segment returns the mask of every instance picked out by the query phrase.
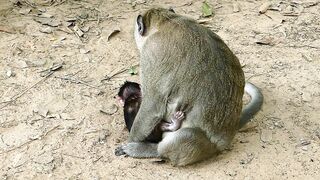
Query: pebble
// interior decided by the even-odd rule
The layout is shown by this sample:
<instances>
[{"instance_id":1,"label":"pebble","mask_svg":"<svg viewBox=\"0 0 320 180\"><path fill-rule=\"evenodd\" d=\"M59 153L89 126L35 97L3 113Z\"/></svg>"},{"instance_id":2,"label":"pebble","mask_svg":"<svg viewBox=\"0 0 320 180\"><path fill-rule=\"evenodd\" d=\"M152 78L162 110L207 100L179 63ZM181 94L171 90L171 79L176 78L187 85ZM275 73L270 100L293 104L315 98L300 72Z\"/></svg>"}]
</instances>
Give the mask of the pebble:
<instances>
[{"instance_id":1,"label":"pebble","mask_svg":"<svg viewBox=\"0 0 320 180\"><path fill-rule=\"evenodd\" d=\"M268 130L262 130L261 133L260 137L261 141L265 142L263 143L271 142L272 140L272 131Z\"/></svg>"},{"instance_id":2,"label":"pebble","mask_svg":"<svg viewBox=\"0 0 320 180\"><path fill-rule=\"evenodd\" d=\"M308 102L312 101L312 97L310 93L305 92L303 93L302 94L302 100L306 102Z\"/></svg>"}]
</instances>

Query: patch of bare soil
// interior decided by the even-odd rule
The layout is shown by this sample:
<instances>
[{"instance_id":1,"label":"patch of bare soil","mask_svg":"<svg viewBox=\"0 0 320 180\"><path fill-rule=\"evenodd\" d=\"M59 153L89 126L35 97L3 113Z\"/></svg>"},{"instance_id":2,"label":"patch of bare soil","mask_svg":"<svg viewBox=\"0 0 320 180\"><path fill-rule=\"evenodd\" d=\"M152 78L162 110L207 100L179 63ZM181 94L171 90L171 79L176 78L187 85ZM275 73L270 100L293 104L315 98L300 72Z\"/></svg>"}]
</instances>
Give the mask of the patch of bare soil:
<instances>
[{"instance_id":1,"label":"patch of bare soil","mask_svg":"<svg viewBox=\"0 0 320 180\"><path fill-rule=\"evenodd\" d=\"M202 17L202 1L161 1L131 0L125 1L105 0L0 0L0 177L4 179L168 179L320 179L320 125L319 121L320 97L320 6L319 0L273 1L266 7L260 7L266 1L242 0L235 1L219 0L207 0L208 4L212 7L213 15L206 18ZM155 159L137 159L114 156L114 149L120 144L126 141L128 134L124 124L122 109L116 105L115 96L120 85L126 80L139 81L139 75L133 75L139 68L138 54L133 38L133 22L138 13L155 5L165 7L173 7L177 13L189 16L200 21L222 37L239 58L244 67L246 79L260 87L265 97L263 108L248 126L237 135L230 149L219 156L191 166L178 168L172 166L168 163L162 164L154 163Z\"/></svg>"}]
</instances>

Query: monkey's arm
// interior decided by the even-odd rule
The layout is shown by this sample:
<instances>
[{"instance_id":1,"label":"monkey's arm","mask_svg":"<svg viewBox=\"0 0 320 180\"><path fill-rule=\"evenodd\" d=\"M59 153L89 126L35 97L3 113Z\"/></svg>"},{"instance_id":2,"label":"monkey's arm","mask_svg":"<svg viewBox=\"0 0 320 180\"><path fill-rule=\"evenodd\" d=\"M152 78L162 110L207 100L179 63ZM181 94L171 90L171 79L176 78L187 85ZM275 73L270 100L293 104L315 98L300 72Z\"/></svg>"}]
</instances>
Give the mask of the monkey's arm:
<instances>
[{"instance_id":1,"label":"monkey's arm","mask_svg":"<svg viewBox=\"0 0 320 180\"><path fill-rule=\"evenodd\" d=\"M144 141L148 137L163 118L165 114L166 110L166 104L162 97L158 97L144 96L139 110L136 116L131 129L129 137L129 142L140 142Z\"/></svg>"}]
</instances>

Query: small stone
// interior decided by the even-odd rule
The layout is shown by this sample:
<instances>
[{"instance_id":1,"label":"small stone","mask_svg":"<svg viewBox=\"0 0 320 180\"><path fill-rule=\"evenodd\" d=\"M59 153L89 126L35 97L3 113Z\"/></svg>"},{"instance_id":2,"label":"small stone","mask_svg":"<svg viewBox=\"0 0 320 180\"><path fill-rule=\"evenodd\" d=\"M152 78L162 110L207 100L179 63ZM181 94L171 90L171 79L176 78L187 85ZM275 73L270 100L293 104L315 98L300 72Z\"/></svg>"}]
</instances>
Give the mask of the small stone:
<instances>
[{"instance_id":1,"label":"small stone","mask_svg":"<svg viewBox=\"0 0 320 180\"><path fill-rule=\"evenodd\" d=\"M43 106L39 105L36 109L32 110L37 113L43 117L46 117L47 116L49 111L48 108L47 108Z\"/></svg>"},{"instance_id":2,"label":"small stone","mask_svg":"<svg viewBox=\"0 0 320 180\"><path fill-rule=\"evenodd\" d=\"M306 102L308 102L312 101L312 97L310 93L305 92L303 93L302 94L302 100Z\"/></svg>"},{"instance_id":3,"label":"small stone","mask_svg":"<svg viewBox=\"0 0 320 180\"><path fill-rule=\"evenodd\" d=\"M304 151L307 151L308 149L308 147L307 146L303 146L301 149Z\"/></svg>"},{"instance_id":4,"label":"small stone","mask_svg":"<svg viewBox=\"0 0 320 180\"><path fill-rule=\"evenodd\" d=\"M81 52L79 53L86 54L90 52L91 51L83 48L82 47L79 51Z\"/></svg>"},{"instance_id":5,"label":"small stone","mask_svg":"<svg viewBox=\"0 0 320 180\"><path fill-rule=\"evenodd\" d=\"M272 131L268 130L262 130L260 136L261 141L263 141L265 143L271 142L272 140Z\"/></svg>"},{"instance_id":6,"label":"small stone","mask_svg":"<svg viewBox=\"0 0 320 180\"><path fill-rule=\"evenodd\" d=\"M275 121L274 126L278 128L283 128L283 124L278 122L276 122Z\"/></svg>"},{"instance_id":7,"label":"small stone","mask_svg":"<svg viewBox=\"0 0 320 180\"><path fill-rule=\"evenodd\" d=\"M11 69L9 69L6 73L6 75L8 78L14 75Z\"/></svg>"},{"instance_id":8,"label":"small stone","mask_svg":"<svg viewBox=\"0 0 320 180\"><path fill-rule=\"evenodd\" d=\"M28 66L26 62L22 60L21 60L17 62L18 67L23 68L27 68Z\"/></svg>"},{"instance_id":9,"label":"small stone","mask_svg":"<svg viewBox=\"0 0 320 180\"><path fill-rule=\"evenodd\" d=\"M87 12L84 11L78 16L83 19L87 19L89 16Z\"/></svg>"},{"instance_id":10,"label":"small stone","mask_svg":"<svg viewBox=\"0 0 320 180\"><path fill-rule=\"evenodd\" d=\"M233 177L235 177L237 175L237 171L228 171L230 172L226 172L226 175Z\"/></svg>"},{"instance_id":11,"label":"small stone","mask_svg":"<svg viewBox=\"0 0 320 180\"><path fill-rule=\"evenodd\" d=\"M71 115L67 113L61 113L60 116L62 119L67 120L74 120L75 118Z\"/></svg>"},{"instance_id":12,"label":"small stone","mask_svg":"<svg viewBox=\"0 0 320 180\"><path fill-rule=\"evenodd\" d=\"M306 146L312 143L310 141L305 139L301 139L300 142L302 146Z\"/></svg>"}]
</instances>

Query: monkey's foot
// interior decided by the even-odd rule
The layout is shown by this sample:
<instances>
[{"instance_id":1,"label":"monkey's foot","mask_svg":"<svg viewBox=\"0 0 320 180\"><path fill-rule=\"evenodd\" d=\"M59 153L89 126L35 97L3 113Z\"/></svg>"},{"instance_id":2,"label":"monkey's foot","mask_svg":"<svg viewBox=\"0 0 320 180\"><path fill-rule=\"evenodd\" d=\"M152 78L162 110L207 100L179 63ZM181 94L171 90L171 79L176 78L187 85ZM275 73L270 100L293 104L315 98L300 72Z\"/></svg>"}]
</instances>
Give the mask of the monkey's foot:
<instances>
[{"instance_id":1,"label":"monkey's foot","mask_svg":"<svg viewBox=\"0 0 320 180\"><path fill-rule=\"evenodd\" d=\"M120 146L115 149L115 154L116 156L127 155L131 157L140 158L148 158L159 157L157 150L157 144L153 143L135 142L130 142L130 143L123 145Z\"/></svg>"},{"instance_id":2,"label":"monkey's foot","mask_svg":"<svg viewBox=\"0 0 320 180\"><path fill-rule=\"evenodd\" d=\"M184 113L181 111L177 111L171 118L171 122L162 122L161 125L161 130L164 131L175 131L179 129L181 127L182 121L185 117L184 118Z\"/></svg>"}]
</instances>

